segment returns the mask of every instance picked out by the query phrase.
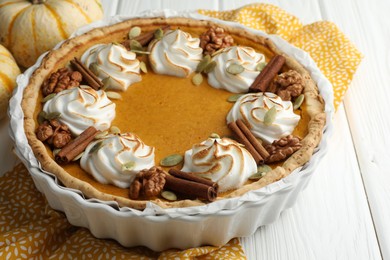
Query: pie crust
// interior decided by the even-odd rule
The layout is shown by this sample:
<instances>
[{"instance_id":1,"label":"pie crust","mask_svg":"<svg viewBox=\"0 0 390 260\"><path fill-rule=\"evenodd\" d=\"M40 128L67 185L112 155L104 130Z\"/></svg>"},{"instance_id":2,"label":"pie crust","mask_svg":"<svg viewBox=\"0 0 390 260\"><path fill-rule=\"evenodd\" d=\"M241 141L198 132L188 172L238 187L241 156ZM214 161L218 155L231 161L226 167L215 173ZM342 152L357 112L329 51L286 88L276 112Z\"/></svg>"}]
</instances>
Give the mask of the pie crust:
<instances>
[{"instance_id":1,"label":"pie crust","mask_svg":"<svg viewBox=\"0 0 390 260\"><path fill-rule=\"evenodd\" d=\"M185 18L147 18L145 19L133 19L110 26L94 29L80 36L65 41L59 48L50 52L42 61L41 65L33 74L25 90L22 105L24 116L24 125L27 138L36 157L40 162L43 169L56 175L64 186L79 190L87 197L107 201L115 201L121 206L125 206L137 209L145 209L147 200L135 200L102 192L97 189L92 185L72 176L53 160L46 146L37 139L35 132L37 125L37 112L33 109L39 105L41 99L40 88L45 79L53 72L64 65L75 56L80 56L88 47L101 42L110 42L114 39L123 38L133 26L138 26L147 31L169 24L172 28L181 27L187 27L200 29L204 31L209 27L217 24L209 21L196 20ZM299 167L308 162L321 139L326 120L326 115L324 111L324 102L315 83L311 78L308 71L304 68L294 59L281 52L269 39L238 29L218 24L219 27L224 28L226 32L237 38L246 39L269 50L270 55L280 54L286 57L285 66L300 73L304 80L305 109L310 118L307 127L307 133L302 140L302 147L279 166L275 168L264 177L257 181L246 185L232 192L218 196L217 200L240 196L248 191L258 189L283 178ZM204 201L196 200L180 200L172 202L157 198L151 201L164 208L177 207L185 207L203 205Z\"/></svg>"}]
</instances>

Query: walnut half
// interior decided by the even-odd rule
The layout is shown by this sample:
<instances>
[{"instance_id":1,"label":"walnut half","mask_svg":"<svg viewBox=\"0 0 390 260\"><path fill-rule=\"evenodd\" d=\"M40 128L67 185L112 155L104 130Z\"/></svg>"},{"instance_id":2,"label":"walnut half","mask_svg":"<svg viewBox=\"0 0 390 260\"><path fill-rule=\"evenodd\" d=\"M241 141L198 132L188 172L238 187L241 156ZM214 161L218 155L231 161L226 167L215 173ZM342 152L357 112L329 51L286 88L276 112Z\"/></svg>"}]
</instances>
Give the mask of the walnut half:
<instances>
[{"instance_id":1,"label":"walnut half","mask_svg":"<svg viewBox=\"0 0 390 260\"><path fill-rule=\"evenodd\" d=\"M303 80L302 76L296 71L294 70L290 70L288 71L280 74L276 77L267 90L268 92L272 92L276 94L281 97L283 101L289 101L293 98L295 98L299 96L302 92L304 87L303 84Z\"/></svg>"},{"instance_id":2,"label":"walnut half","mask_svg":"<svg viewBox=\"0 0 390 260\"><path fill-rule=\"evenodd\" d=\"M37 127L36 134L38 139L43 142L47 142L47 143L55 148L61 148L67 144L72 138L71 133L67 125L60 123L57 119L53 119L51 120L46 120L41 124Z\"/></svg>"},{"instance_id":3,"label":"walnut half","mask_svg":"<svg viewBox=\"0 0 390 260\"><path fill-rule=\"evenodd\" d=\"M51 74L49 78L45 80L45 81L42 86L42 92L44 96L46 96L52 93L57 93L63 90L79 86L81 81L82 81L82 76L80 72L76 71L71 71L70 69L66 68L62 68Z\"/></svg>"},{"instance_id":4,"label":"walnut half","mask_svg":"<svg viewBox=\"0 0 390 260\"><path fill-rule=\"evenodd\" d=\"M135 179L131 185L129 189L129 197L132 199L137 199L141 196L144 196L148 198L154 197L160 194L165 184L165 176L166 174L160 167L154 166L152 168L143 170L138 173Z\"/></svg>"},{"instance_id":5,"label":"walnut half","mask_svg":"<svg viewBox=\"0 0 390 260\"><path fill-rule=\"evenodd\" d=\"M200 35L200 46L203 50L204 54L209 54L210 55L214 53L216 51L223 48L233 45L234 41L234 40L231 35L225 33L224 29L219 27L211 27L205 32Z\"/></svg>"},{"instance_id":6,"label":"walnut half","mask_svg":"<svg viewBox=\"0 0 390 260\"><path fill-rule=\"evenodd\" d=\"M288 136L282 138L278 140L276 140L271 144L265 146L265 149L269 152L270 156L267 158L266 162L269 163L277 162L283 160L291 155L302 147L301 140L300 138L292 135L288 135Z\"/></svg>"}]
</instances>

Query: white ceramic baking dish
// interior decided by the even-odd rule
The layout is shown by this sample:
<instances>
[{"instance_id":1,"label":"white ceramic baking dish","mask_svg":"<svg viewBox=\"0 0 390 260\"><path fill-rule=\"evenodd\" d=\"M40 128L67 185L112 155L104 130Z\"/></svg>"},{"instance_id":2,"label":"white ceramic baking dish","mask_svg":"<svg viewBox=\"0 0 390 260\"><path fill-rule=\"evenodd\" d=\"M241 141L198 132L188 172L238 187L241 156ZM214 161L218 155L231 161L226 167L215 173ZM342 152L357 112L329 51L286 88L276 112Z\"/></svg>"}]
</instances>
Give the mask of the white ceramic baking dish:
<instances>
[{"instance_id":1,"label":"white ceramic baking dish","mask_svg":"<svg viewBox=\"0 0 390 260\"><path fill-rule=\"evenodd\" d=\"M327 141L332 131L331 119L333 112L333 95L332 86L319 70L308 54L294 47L279 37L251 29L236 23L222 21L199 15L195 12L179 13L169 10L147 12L137 16L127 17L118 16L91 24L78 30L72 37L79 35L94 28L108 25L136 17L184 17L209 20L250 31L250 32L271 38L280 49L297 60L310 71L312 78L316 81L326 105L327 121L321 142L311 159L308 163L285 178L260 189L246 193L243 197L217 201L204 206L175 209L162 209L151 203L142 211L118 206L115 202L104 202L93 199L87 199L78 191L61 186L55 177L51 174L42 170L31 149L28 144L23 127L23 113L20 105L22 98L23 92L33 71L39 66L43 56L34 65L18 78L18 85L10 102L10 133L16 145L16 153L28 168L37 187L46 197L51 207L64 212L71 224L88 228L95 237L116 239L120 244L128 247L142 245L157 251L173 248L178 248L182 249L204 245L214 245L219 246L224 244L234 237L248 236L254 233L258 227L269 224L277 220L282 211L292 206L295 202L299 194L307 185L310 178L327 149Z\"/></svg>"}]
</instances>

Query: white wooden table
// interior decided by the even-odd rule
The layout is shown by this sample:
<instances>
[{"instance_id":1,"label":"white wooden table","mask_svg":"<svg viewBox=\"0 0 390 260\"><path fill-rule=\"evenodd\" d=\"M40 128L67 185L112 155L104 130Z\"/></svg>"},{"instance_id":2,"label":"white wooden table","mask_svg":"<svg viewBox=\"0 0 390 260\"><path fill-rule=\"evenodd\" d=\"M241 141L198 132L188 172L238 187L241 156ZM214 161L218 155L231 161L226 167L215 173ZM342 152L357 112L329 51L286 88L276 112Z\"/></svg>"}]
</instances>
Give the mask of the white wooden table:
<instances>
[{"instance_id":1,"label":"white wooden table","mask_svg":"<svg viewBox=\"0 0 390 260\"><path fill-rule=\"evenodd\" d=\"M385 135L390 133L390 114L387 105L390 98L390 23L389 16L390 0L298 0L294 1L270 0L264 2L274 4L297 16L306 24L321 20L329 20L335 22L339 27L356 45L365 56L346 95L345 100L334 117L335 132L330 141L329 151L319 166L305 191L300 196L295 206L282 214L278 221L268 226L259 228L254 235L241 239L248 259L369 259L390 259L390 139ZM135 14L144 10L168 8L178 10L207 9L224 10L233 9L255 1L251 0L240 1L226 0L215 1L209 0L102 0L106 16L117 14ZM0 122L0 174L12 168L18 161L12 153L12 144L7 134L7 119Z\"/></svg>"}]
</instances>

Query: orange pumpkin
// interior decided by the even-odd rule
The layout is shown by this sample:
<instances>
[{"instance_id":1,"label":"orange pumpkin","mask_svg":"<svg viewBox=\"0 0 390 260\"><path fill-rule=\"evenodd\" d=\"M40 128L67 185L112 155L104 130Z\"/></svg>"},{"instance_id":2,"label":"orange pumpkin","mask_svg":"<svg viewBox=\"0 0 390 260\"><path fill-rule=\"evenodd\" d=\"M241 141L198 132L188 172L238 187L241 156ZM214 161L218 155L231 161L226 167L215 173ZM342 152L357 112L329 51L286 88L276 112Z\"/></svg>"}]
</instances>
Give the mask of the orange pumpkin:
<instances>
[{"instance_id":1,"label":"orange pumpkin","mask_svg":"<svg viewBox=\"0 0 390 260\"><path fill-rule=\"evenodd\" d=\"M10 52L4 47L0 44L0 120L5 117L8 106L8 101L16 84L16 78L19 73L20 75L20 70Z\"/></svg>"},{"instance_id":2,"label":"orange pumpkin","mask_svg":"<svg viewBox=\"0 0 390 260\"><path fill-rule=\"evenodd\" d=\"M31 66L42 53L53 48L58 42L67 38L76 29L81 26L102 18L103 13L100 0L0 0L0 43L10 50L19 65L26 67Z\"/></svg>"}]
</instances>

